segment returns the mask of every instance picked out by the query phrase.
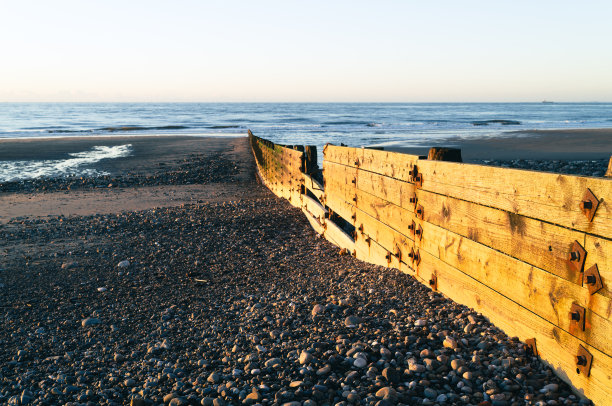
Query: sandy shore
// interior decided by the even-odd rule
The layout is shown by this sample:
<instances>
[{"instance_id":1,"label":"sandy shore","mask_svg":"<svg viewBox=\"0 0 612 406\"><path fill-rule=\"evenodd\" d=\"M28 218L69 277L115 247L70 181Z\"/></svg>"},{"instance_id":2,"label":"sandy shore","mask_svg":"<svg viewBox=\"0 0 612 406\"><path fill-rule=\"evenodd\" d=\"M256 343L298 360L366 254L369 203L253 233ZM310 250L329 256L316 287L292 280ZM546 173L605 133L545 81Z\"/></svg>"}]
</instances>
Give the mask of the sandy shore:
<instances>
[{"instance_id":1,"label":"sandy shore","mask_svg":"<svg viewBox=\"0 0 612 406\"><path fill-rule=\"evenodd\" d=\"M236 145L240 145L240 137L225 137L221 139L217 137L162 136L124 136L119 137L75 137L32 139L0 139L0 161L17 160L47 160L68 159L70 154L89 150L96 146L114 146L132 144L132 154L127 157L104 160L96 164L96 168L116 174L126 171L144 173L159 168L159 164L165 164L188 158L194 154L228 153Z\"/></svg>"},{"instance_id":2,"label":"sandy shore","mask_svg":"<svg viewBox=\"0 0 612 406\"><path fill-rule=\"evenodd\" d=\"M431 146L441 146L461 148L464 161L480 160L594 160L609 159L612 154L612 129L564 129L562 130L541 130L515 131L504 133L503 137L477 139L466 139L452 138L439 145L432 144ZM395 151L423 155L427 154L428 148L386 148Z\"/></svg>"}]
</instances>

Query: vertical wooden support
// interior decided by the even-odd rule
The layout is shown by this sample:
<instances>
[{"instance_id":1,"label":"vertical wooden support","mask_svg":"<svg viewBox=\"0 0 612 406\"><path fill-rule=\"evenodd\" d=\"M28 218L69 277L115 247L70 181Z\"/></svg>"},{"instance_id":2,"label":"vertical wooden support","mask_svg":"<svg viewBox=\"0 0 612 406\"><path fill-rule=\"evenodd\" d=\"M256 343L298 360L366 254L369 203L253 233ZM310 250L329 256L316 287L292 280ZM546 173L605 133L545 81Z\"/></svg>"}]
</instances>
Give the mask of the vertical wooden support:
<instances>
[{"instance_id":1,"label":"vertical wooden support","mask_svg":"<svg viewBox=\"0 0 612 406\"><path fill-rule=\"evenodd\" d=\"M316 146L305 146L304 151L304 172L307 174L311 174L318 169L317 158L317 151Z\"/></svg>"},{"instance_id":2,"label":"vertical wooden support","mask_svg":"<svg viewBox=\"0 0 612 406\"><path fill-rule=\"evenodd\" d=\"M453 162L462 162L461 151L460 149L454 148L436 147L432 147L429 151L427 159L430 160L446 161Z\"/></svg>"},{"instance_id":3,"label":"vertical wooden support","mask_svg":"<svg viewBox=\"0 0 612 406\"><path fill-rule=\"evenodd\" d=\"M612 179L612 157L611 155L607 171L605 175L605 177L611 177Z\"/></svg>"}]
</instances>

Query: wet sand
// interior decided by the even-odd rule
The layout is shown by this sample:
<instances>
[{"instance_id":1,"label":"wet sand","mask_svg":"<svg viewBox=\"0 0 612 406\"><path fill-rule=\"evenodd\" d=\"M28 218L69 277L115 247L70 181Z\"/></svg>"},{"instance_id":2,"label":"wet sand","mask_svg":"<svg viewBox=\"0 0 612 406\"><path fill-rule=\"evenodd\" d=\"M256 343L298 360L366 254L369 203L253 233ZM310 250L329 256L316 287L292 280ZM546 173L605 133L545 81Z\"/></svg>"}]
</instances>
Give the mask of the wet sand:
<instances>
[{"instance_id":1,"label":"wet sand","mask_svg":"<svg viewBox=\"0 0 612 406\"><path fill-rule=\"evenodd\" d=\"M505 133L503 137L476 139L469 139L451 138L439 144L434 143L430 146L440 146L461 148L464 161L479 160L513 160L518 159L541 160L580 160L609 159L612 154L612 128L608 129L578 129L513 131ZM425 148L412 148L390 147L386 150L422 155L427 155L429 147Z\"/></svg>"}]
</instances>

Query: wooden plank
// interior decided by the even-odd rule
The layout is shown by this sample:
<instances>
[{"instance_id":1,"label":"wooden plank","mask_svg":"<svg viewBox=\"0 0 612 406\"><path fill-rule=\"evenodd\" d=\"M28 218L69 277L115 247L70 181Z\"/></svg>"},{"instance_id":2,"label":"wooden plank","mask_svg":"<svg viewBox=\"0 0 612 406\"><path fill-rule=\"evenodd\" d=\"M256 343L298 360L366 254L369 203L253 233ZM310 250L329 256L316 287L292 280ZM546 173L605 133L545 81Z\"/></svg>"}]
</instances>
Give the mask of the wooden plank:
<instances>
[{"instance_id":1,"label":"wooden plank","mask_svg":"<svg viewBox=\"0 0 612 406\"><path fill-rule=\"evenodd\" d=\"M409 238L357 208L356 211L356 232L365 238L369 237L378 243L382 247L393 254L395 259L408 263L411 262L409 255L414 247L413 241Z\"/></svg>"},{"instance_id":2,"label":"wooden plank","mask_svg":"<svg viewBox=\"0 0 612 406\"><path fill-rule=\"evenodd\" d=\"M409 201L415 194L415 189L413 184L402 181L382 175L362 170L357 169L334 163L324 163L324 177L326 185L332 182L339 186L345 183L348 185L354 184L356 188L363 191L399 206L412 210L415 205Z\"/></svg>"},{"instance_id":3,"label":"wooden plank","mask_svg":"<svg viewBox=\"0 0 612 406\"><path fill-rule=\"evenodd\" d=\"M411 180L410 172L413 166L418 163L419 156L381 150L358 148L343 147L328 145L324 150L324 161L337 163L367 171L376 173L408 182L412 181Z\"/></svg>"},{"instance_id":4,"label":"wooden plank","mask_svg":"<svg viewBox=\"0 0 612 406\"><path fill-rule=\"evenodd\" d=\"M607 237L612 236L612 179L582 177L477 165L447 162L420 160L417 166L423 177L423 190L454 197L552 223L591 234ZM601 202L592 222L588 220L579 207L586 189L590 189Z\"/></svg>"},{"instance_id":5,"label":"wooden plank","mask_svg":"<svg viewBox=\"0 0 612 406\"><path fill-rule=\"evenodd\" d=\"M437 280L437 289L453 300L475 309L487 317L491 322L511 336L518 336L522 341L535 337L540 358L554 370L561 379L571 384L584 396L588 397L596 404L605 405L612 396L612 358L589 345L584 346L593 354L593 360L590 377L575 373L576 366L574 357L581 342L576 338L483 284L424 251L419 272L435 273Z\"/></svg>"},{"instance_id":6,"label":"wooden plank","mask_svg":"<svg viewBox=\"0 0 612 406\"><path fill-rule=\"evenodd\" d=\"M326 162L330 162L337 163L345 165L356 166L355 163L363 159L363 153L364 149L356 148L342 147L329 144L324 147L323 152L324 160L323 165Z\"/></svg>"},{"instance_id":7,"label":"wooden plank","mask_svg":"<svg viewBox=\"0 0 612 406\"><path fill-rule=\"evenodd\" d=\"M317 181L310 176L304 173L303 176L305 188L306 187L309 191L310 189L311 193L321 201L323 197L324 193L324 187Z\"/></svg>"},{"instance_id":8,"label":"wooden plank","mask_svg":"<svg viewBox=\"0 0 612 406\"><path fill-rule=\"evenodd\" d=\"M323 234L325 230L321 223L310 213L302 207L302 211L306 217L314 231L319 234Z\"/></svg>"},{"instance_id":9,"label":"wooden plank","mask_svg":"<svg viewBox=\"0 0 612 406\"><path fill-rule=\"evenodd\" d=\"M307 195L302 195L302 201L303 207L322 223L327 215L327 211L319 202Z\"/></svg>"},{"instance_id":10,"label":"wooden plank","mask_svg":"<svg viewBox=\"0 0 612 406\"><path fill-rule=\"evenodd\" d=\"M566 331L571 332L569 315L573 302L586 308L586 331L577 330L571 334L605 353L612 354L612 322L610 318L611 300L601 295L589 295L587 289L478 243L427 222L420 222L424 232L422 239L414 242L423 250L478 281Z\"/></svg>"},{"instance_id":11,"label":"wooden plank","mask_svg":"<svg viewBox=\"0 0 612 406\"><path fill-rule=\"evenodd\" d=\"M324 199L324 203L330 210L332 212L343 218L347 222L354 225L355 221L354 217L355 211L352 206L345 202L345 199L337 194L330 194L329 196L327 191Z\"/></svg>"},{"instance_id":12,"label":"wooden plank","mask_svg":"<svg viewBox=\"0 0 612 406\"><path fill-rule=\"evenodd\" d=\"M328 219L326 219L324 224L325 228L324 237L327 239L331 239L338 247L346 249L351 255L355 250L355 242L353 238L332 221Z\"/></svg>"},{"instance_id":13,"label":"wooden plank","mask_svg":"<svg viewBox=\"0 0 612 406\"><path fill-rule=\"evenodd\" d=\"M584 245L584 233L579 232L509 212L433 193L423 190L416 190L417 200L424 208L424 220L444 228L505 253L530 264L546 270L567 280L577 283L581 279L581 275L569 267L567 260L570 254L572 242L577 241Z\"/></svg>"}]
</instances>

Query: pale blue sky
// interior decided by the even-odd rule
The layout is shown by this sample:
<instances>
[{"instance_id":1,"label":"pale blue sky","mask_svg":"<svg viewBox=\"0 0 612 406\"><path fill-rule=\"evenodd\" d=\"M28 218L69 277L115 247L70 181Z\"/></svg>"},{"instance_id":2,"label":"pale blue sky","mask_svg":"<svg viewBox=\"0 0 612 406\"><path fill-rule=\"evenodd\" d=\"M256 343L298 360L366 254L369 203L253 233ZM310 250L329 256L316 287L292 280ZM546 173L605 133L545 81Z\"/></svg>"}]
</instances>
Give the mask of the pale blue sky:
<instances>
[{"instance_id":1,"label":"pale blue sky","mask_svg":"<svg viewBox=\"0 0 612 406\"><path fill-rule=\"evenodd\" d=\"M612 1L336 1L203 1L157 1L103 0L56 1L0 0L0 101L434 101L612 101Z\"/></svg>"}]
</instances>

